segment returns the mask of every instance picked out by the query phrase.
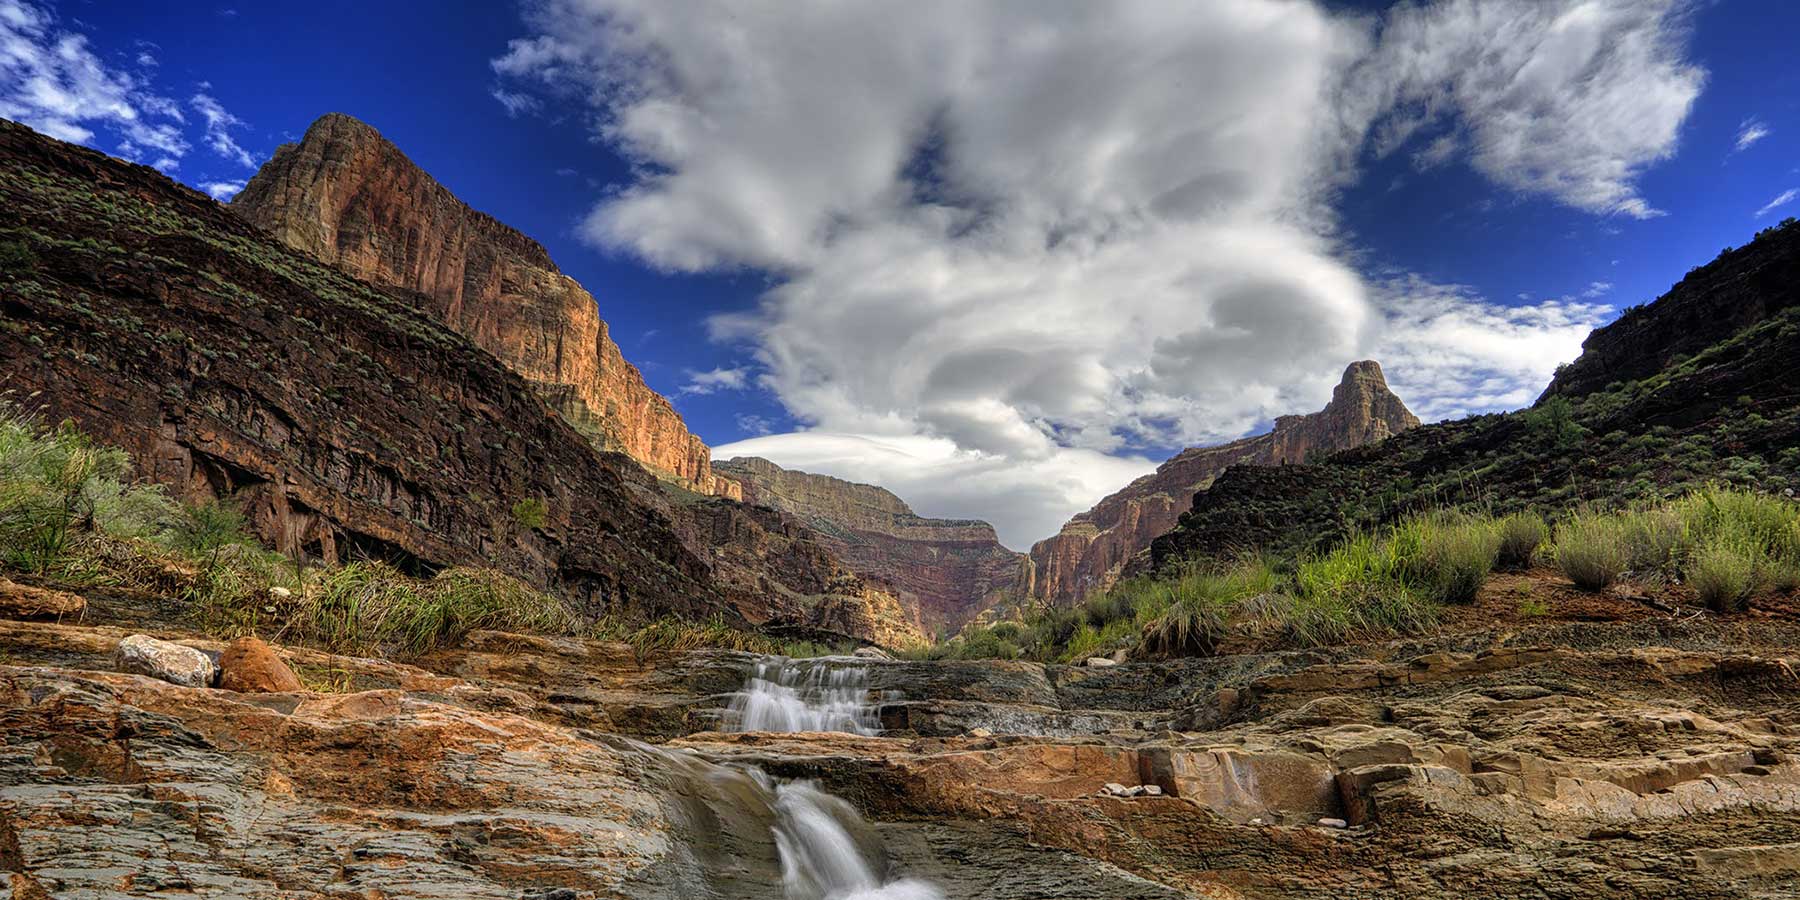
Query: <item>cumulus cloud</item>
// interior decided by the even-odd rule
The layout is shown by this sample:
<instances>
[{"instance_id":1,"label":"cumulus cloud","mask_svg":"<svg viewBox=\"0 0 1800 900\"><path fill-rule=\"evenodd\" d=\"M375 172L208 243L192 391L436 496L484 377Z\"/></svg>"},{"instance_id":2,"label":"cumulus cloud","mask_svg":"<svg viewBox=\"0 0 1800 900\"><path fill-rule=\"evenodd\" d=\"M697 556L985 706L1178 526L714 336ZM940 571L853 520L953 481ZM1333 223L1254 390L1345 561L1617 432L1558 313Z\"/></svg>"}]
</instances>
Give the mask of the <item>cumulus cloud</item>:
<instances>
[{"instance_id":1,"label":"cumulus cloud","mask_svg":"<svg viewBox=\"0 0 1800 900\"><path fill-rule=\"evenodd\" d=\"M1578 298L1514 307L1403 276L1370 280L1337 227L1333 200L1371 158L1406 152L1420 169L1466 164L1501 186L1602 215L1654 216L1635 177L1670 153L1705 74L1684 60L1686 7L1672 0L1446 0L1375 17L1335 13L1307 0L1045 4L1035 2L866 4L803 0L760 11L722 2L674 5L652 0L548 0L493 68L512 90L554 93L591 105L597 137L634 162L634 179L596 206L581 227L588 240L673 271L761 269L774 281L756 309L710 320L713 338L751 348L759 379L807 430L729 445L721 455L754 445L779 462L888 485L926 513L988 516L1026 543L1146 469L1149 450L1238 438L1284 413L1318 409L1347 361L1376 354L1408 401L1430 416L1525 403L1606 309Z\"/></svg>"},{"instance_id":2,"label":"cumulus cloud","mask_svg":"<svg viewBox=\"0 0 1800 900\"><path fill-rule=\"evenodd\" d=\"M1800 197L1800 190L1790 189L1781 193L1755 212L1755 217L1760 218Z\"/></svg>"},{"instance_id":3,"label":"cumulus cloud","mask_svg":"<svg viewBox=\"0 0 1800 900\"><path fill-rule=\"evenodd\" d=\"M1735 151L1742 152L1772 133L1766 124L1755 118L1751 118L1744 121L1741 125L1735 141Z\"/></svg>"},{"instance_id":4,"label":"cumulus cloud","mask_svg":"<svg viewBox=\"0 0 1800 900\"><path fill-rule=\"evenodd\" d=\"M155 94L132 75L110 68L91 50L85 36L62 29L48 9L18 0L0 0L0 116L17 121L49 136L71 142L92 144L96 138L95 127L104 126L119 134L118 155L135 160L149 153L162 160L178 160L189 149L180 127L182 120L176 104Z\"/></svg>"}]
</instances>

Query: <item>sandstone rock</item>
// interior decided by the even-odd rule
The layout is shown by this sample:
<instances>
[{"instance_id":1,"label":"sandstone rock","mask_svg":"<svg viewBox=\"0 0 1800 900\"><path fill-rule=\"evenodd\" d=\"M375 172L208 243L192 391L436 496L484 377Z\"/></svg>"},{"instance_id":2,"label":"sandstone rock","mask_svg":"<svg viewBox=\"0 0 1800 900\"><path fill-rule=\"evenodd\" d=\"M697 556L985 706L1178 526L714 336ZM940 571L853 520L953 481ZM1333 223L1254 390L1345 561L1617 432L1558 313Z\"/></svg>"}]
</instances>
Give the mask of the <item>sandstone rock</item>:
<instances>
[{"instance_id":1,"label":"sandstone rock","mask_svg":"<svg viewBox=\"0 0 1800 900\"><path fill-rule=\"evenodd\" d=\"M229 643L221 654L219 662L220 672L218 685L221 689L246 693L279 692L297 692L305 689L293 671L273 650L268 644L257 638L246 635Z\"/></svg>"},{"instance_id":2,"label":"sandstone rock","mask_svg":"<svg viewBox=\"0 0 1800 900\"><path fill-rule=\"evenodd\" d=\"M17 619L58 618L78 614L86 607L86 600L82 596L67 592L22 585L0 577L0 617Z\"/></svg>"},{"instance_id":3,"label":"sandstone rock","mask_svg":"<svg viewBox=\"0 0 1800 900\"><path fill-rule=\"evenodd\" d=\"M1084 665L1093 668L1101 668L1114 666L1119 664L1109 657L1090 657L1085 660Z\"/></svg>"},{"instance_id":4,"label":"sandstone rock","mask_svg":"<svg viewBox=\"0 0 1800 900\"><path fill-rule=\"evenodd\" d=\"M1141 785L1142 793L1147 796L1162 796L1164 792L1160 785Z\"/></svg>"},{"instance_id":5,"label":"sandstone rock","mask_svg":"<svg viewBox=\"0 0 1800 900\"><path fill-rule=\"evenodd\" d=\"M985 727L979 727L968 730L967 736L974 738L983 739L993 737L994 732L990 729Z\"/></svg>"},{"instance_id":6,"label":"sandstone rock","mask_svg":"<svg viewBox=\"0 0 1800 900\"><path fill-rule=\"evenodd\" d=\"M1243 464L1269 466L1304 461L1309 455L1364 446L1420 425L1419 421L1389 389L1379 365L1372 360L1350 364L1328 405L1317 414L1280 416L1271 432L1218 446L1188 449L1071 520L1057 535L1037 543L1030 550L1032 573L1029 597L1066 606L1093 592L1109 589L1155 538L1170 530L1192 505L1194 495L1230 466Z\"/></svg>"},{"instance_id":7,"label":"sandstone rock","mask_svg":"<svg viewBox=\"0 0 1800 900\"><path fill-rule=\"evenodd\" d=\"M676 478L703 494L735 496L736 484L713 476L708 447L689 431L669 401L646 386L638 369L626 361L599 315L594 297L559 271L541 245L486 215L470 209L366 123L332 113L315 121L298 144L282 145L232 201L232 208L288 245L338 265L359 278L415 290L431 301L429 310L534 383L570 423L608 449L617 449L649 468Z\"/></svg>"},{"instance_id":8,"label":"sandstone rock","mask_svg":"<svg viewBox=\"0 0 1800 900\"><path fill-rule=\"evenodd\" d=\"M139 634L134 634L121 640L116 647L116 663L120 671L154 677L184 687L198 688L210 686L218 674L218 666L207 654L197 649Z\"/></svg>"}]
</instances>

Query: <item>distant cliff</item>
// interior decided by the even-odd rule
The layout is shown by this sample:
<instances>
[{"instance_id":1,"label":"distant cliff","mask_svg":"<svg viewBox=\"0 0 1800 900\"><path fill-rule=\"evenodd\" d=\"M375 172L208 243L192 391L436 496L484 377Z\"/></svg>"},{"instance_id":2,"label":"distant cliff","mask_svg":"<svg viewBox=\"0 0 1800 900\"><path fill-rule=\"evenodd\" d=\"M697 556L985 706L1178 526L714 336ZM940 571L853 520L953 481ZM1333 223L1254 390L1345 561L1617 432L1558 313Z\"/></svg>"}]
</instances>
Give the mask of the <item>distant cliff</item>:
<instances>
[{"instance_id":1,"label":"distant cliff","mask_svg":"<svg viewBox=\"0 0 1800 900\"><path fill-rule=\"evenodd\" d=\"M345 115L327 114L311 125L301 142L282 146L231 203L234 210L284 243L339 266L358 278L417 290L436 303L432 312L532 382L572 425L606 449L621 451L646 467L702 493L735 496L736 485L713 479L708 446L689 432L669 401L649 388L612 339L591 294L559 271L541 245L489 216L469 208L368 125Z\"/></svg>"},{"instance_id":2,"label":"distant cliff","mask_svg":"<svg viewBox=\"0 0 1800 900\"><path fill-rule=\"evenodd\" d=\"M918 517L903 500L883 488L783 468L767 460L751 457L718 462L717 473L742 483L745 502L788 512L813 526L852 571L895 592L927 634L961 625L1006 591L1016 588L1025 569L1025 557L1000 545L991 524L981 521Z\"/></svg>"},{"instance_id":3,"label":"distant cliff","mask_svg":"<svg viewBox=\"0 0 1800 900\"><path fill-rule=\"evenodd\" d=\"M1028 592L1032 598L1060 605L1072 604L1093 591L1106 589L1115 583L1128 563L1177 522L1192 504L1193 495L1233 464L1272 465L1304 461L1310 453L1348 449L1377 441L1419 425L1419 421L1389 389L1379 364L1372 360L1350 364L1328 405L1318 413L1278 417L1273 431L1214 447L1189 448L1068 522L1057 535L1034 544L1030 552L1033 573Z\"/></svg>"}]
</instances>

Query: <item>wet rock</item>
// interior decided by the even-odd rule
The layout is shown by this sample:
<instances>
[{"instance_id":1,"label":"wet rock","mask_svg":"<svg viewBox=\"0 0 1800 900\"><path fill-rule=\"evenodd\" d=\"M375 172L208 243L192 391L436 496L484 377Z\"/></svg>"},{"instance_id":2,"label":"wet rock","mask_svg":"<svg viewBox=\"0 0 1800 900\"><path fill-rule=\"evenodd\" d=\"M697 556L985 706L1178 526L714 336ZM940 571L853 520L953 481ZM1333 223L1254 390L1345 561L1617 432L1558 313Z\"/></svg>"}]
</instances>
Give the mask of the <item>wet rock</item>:
<instances>
[{"instance_id":1,"label":"wet rock","mask_svg":"<svg viewBox=\"0 0 1800 900\"><path fill-rule=\"evenodd\" d=\"M23 619L57 618L78 614L86 607L86 600L77 594L19 584L0 577L0 618Z\"/></svg>"},{"instance_id":2,"label":"wet rock","mask_svg":"<svg viewBox=\"0 0 1800 900\"><path fill-rule=\"evenodd\" d=\"M154 677L180 686L197 688L210 686L218 675L218 667L214 660L201 650L139 634L135 634L120 640L115 651L115 662L120 671Z\"/></svg>"},{"instance_id":3,"label":"wet rock","mask_svg":"<svg viewBox=\"0 0 1800 900\"><path fill-rule=\"evenodd\" d=\"M221 689L247 693L294 692L304 690L303 685L289 666L278 656L268 644L252 635L233 640L222 652L219 660L220 672L218 685Z\"/></svg>"}]
</instances>

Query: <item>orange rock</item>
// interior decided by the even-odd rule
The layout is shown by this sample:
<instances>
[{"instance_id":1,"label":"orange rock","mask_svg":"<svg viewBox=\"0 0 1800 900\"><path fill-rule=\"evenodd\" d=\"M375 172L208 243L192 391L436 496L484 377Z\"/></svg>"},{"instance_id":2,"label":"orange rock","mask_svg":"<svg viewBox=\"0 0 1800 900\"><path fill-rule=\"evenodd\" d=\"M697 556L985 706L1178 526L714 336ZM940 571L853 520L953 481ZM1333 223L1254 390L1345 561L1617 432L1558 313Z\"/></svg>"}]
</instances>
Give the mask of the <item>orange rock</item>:
<instances>
[{"instance_id":1,"label":"orange rock","mask_svg":"<svg viewBox=\"0 0 1800 900\"><path fill-rule=\"evenodd\" d=\"M20 619L41 618L55 618L78 613L85 609L86 601L79 595L66 592L21 585L0 577L0 617Z\"/></svg>"},{"instance_id":2,"label":"orange rock","mask_svg":"<svg viewBox=\"0 0 1800 900\"><path fill-rule=\"evenodd\" d=\"M247 636L234 640L225 648L220 657L221 674L218 685L221 689L247 693L303 691L304 687L290 667L279 657L267 643L255 637Z\"/></svg>"}]
</instances>

